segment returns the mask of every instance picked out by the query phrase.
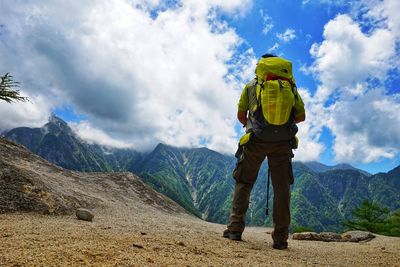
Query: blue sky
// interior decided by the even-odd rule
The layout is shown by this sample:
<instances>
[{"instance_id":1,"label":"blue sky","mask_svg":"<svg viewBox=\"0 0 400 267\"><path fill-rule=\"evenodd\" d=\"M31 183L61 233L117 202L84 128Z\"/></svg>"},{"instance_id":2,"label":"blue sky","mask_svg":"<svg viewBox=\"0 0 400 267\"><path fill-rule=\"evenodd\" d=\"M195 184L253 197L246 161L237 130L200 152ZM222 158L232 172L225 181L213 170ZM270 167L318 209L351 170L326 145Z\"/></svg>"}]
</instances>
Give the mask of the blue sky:
<instances>
[{"instance_id":1,"label":"blue sky","mask_svg":"<svg viewBox=\"0 0 400 267\"><path fill-rule=\"evenodd\" d=\"M118 147L130 147L140 150L150 150L159 142L180 146L192 147L205 146L223 153L233 153L242 130L235 118L238 97L245 83L252 78L256 60L264 53L271 52L292 60L298 87L307 106L307 120L299 126L300 147L296 152L296 161L317 160L330 165L345 162L373 173L392 169L400 164L400 117L396 115L400 107L399 62L400 19L396 12L400 7L398 0L367 0L345 1L317 0L290 1L276 0L209 0L199 1L121 0L55 3L49 0L21 1L6 0L0 3L0 73L11 72L17 80L21 81L23 93L31 99L30 103L0 104L0 112L4 115L0 123L0 131L20 126L37 127L43 125L52 112L66 120L80 137L88 142Z\"/></svg>"}]
</instances>

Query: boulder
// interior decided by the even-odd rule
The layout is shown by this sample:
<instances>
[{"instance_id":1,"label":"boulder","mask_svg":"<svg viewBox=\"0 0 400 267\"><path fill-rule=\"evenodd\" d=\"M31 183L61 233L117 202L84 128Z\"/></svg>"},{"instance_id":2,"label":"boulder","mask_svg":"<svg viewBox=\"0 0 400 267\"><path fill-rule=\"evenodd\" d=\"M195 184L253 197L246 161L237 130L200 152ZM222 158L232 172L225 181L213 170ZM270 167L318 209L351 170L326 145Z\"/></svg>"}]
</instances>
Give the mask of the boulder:
<instances>
[{"instance_id":1,"label":"boulder","mask_svg":"<svg viewBox=\"0 0 400 267\"><path fill-rule=\"evenodd\" d=\"M372 233L365 231L350 231L346 232L341 235L343 240L350 242L358 242L362 241L366 242L371 240L376 237Z\"/></svg>"},{"instance_id":2,"label":"boulder","mask_svg":"<svg viewBox=\"0 0 400 267\"><path fill-rule=\"evenodd\" d=\"M76 211L76 215L79 220L90 221L92 221L94 217L93 213L89 210L84 208L78 208Z\"/></svg>"}]
</instances>

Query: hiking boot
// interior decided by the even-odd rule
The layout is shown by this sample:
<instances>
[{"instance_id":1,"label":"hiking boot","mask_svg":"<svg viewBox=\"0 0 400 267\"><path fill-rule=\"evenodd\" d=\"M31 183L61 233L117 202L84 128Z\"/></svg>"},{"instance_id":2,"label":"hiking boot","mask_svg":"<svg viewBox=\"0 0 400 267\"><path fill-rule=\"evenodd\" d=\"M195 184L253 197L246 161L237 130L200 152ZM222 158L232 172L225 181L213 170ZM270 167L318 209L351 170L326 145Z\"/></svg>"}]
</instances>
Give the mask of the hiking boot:
<instances>
[{"instance_id":1,"label":"hiking boot","mask_svg":"<svg viewBox=\"0 0 400 267\"><path fill-rule=\"evenodd\" d=\"M275 249L281 250L286 249L287 249L288 245L288 242L284 241L286 242L275 242L275 240L272 247Z\"/></svg>"},{"instance_id":2,"label":"hiking boot","mask_svg":"<svg viewBox=\"0 0 400 267\"><path fill-rule=\"evenodd\" d=\"M227 229L225 231L224 229L223 236L225 238L229 238L231 240L239 241L243 240L241 238L242 233L240 232L231 231Z\"/></svg>"}]
</instances>

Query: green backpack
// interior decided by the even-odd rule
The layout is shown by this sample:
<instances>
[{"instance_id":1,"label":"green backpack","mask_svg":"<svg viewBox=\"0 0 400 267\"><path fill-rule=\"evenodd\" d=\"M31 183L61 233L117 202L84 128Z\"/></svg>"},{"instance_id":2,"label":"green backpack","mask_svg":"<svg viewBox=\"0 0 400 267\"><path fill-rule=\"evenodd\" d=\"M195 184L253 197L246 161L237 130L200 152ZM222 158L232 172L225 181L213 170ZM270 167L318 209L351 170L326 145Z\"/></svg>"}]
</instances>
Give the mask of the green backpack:
<instances>
[{"instance_id":1,"label":"green backpack","mask_svg":"<svg viewBox=\"0 0 400 267\"><path fill-rule=\"evenodd\" d=\"M261 58L258 63L256 69L256 90L257 104L254 106L250 117L252 124L254 134L259 138L265 141L270 142L289 140L293 139L298 130L294 121L295 115L294 105L297 98L296 87L292 72L292 62L278 57L268 57L266 58Z\"/></svg>"}]
</instances>

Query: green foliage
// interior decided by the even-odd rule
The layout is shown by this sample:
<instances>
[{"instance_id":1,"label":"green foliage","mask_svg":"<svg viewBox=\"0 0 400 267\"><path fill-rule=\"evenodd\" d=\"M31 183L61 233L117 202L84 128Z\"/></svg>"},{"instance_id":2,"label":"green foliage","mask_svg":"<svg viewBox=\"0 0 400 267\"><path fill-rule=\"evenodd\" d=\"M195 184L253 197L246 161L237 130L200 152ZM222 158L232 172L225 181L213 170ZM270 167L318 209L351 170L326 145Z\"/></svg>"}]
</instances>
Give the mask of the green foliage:
<instances>
[{"instance_id":1,"label":"green foliage","mask_svg":"<svg viewBox=\"0 0 400 267\"><path fill-rule=\"evenodd\" d=\"M19 87L19 82L14 81L12 76L8 73L7 72L4 76L0 76L0 100L3 100L9 103L16 101L20 101L24 102L28 100L28 98L20 96L20 92L17 88Z\"/></svg>"},{"instance_id":2,"label":"green foliage","mask_svg":"<svg viewBox=\"0 0 400 267\"><path fill-rule=\"evenodd\" d=\"M400 210L399 210L395 212L394 212L392 216L390 217L388 221L386 230L384 234L391 236L393 236L400 237Z\"/></svg>"},{"instance_id":3,"label":"green foliage","mask_svg":"<svg viewBox=\"0 0 400 267\"><path fill-rule=\"evenodd\" d=\"M353 219L344 221L343 225L351 229L369 231L374 233L395 236L400 236L400 211L393 213L392 216L389 215L390 211L388 207L383 207L375 203L368 200L364 200L361 205L353 210Z\"/></svg>"},{"instance_id":4,"label":"green foliage","mask_svg":"<svg viewBox=\"0 0 400 267\"><path fill-rule=\"evenodd\" d=\"M310 232L314 232L314 230L310 227L303 226L297 225L292 225L291 228L291 232L294 233Z\"/></svg>"}]
</instances>

